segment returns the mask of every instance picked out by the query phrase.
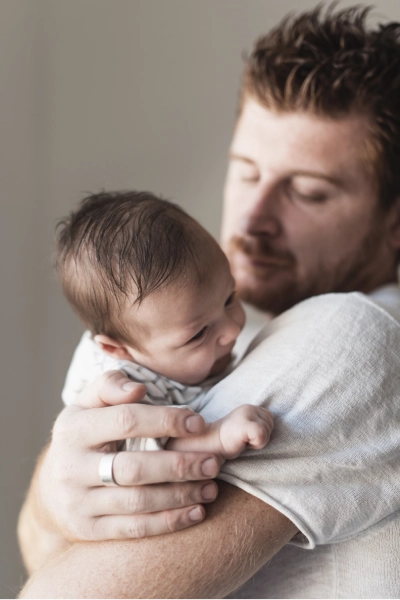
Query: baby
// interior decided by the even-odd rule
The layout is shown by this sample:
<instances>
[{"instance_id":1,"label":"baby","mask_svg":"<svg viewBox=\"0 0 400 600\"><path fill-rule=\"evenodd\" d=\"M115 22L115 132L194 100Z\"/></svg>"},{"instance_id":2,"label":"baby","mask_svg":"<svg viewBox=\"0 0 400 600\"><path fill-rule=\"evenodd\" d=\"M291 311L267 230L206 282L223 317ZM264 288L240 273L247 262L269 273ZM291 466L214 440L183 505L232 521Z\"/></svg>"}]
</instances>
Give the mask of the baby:
<instances>
[{"instance_id":1,"label":"baby","mask_svg":"<svg viewBox=\"0 0 400 600\"><path fill-rule=\"evenodd\" d=\"M79 403L79 391L103 372L119 368L133 380L146 385L147 393L144 401L148 403L188 407L197 412L205 405L207 391L232 368L232 350L245 321L244 311L235 293L235 284L226 258L215 240L193 219L177 206L146 192L104 192L84 198L79 209L59 224L57 244L57 267L66 296L89 330L83 337L74 355L63 393L65 404ZM221 461L237 457L246 448L261 449L268 443L273 424L271 412L261 407L242 405L214 423L208 423L203 434L194 437L169 440L166 448L177 450L209 451L219 456ZM129 450L163 449L167 440L129 439L125 447Z\"/></svg>"}]
</instances>

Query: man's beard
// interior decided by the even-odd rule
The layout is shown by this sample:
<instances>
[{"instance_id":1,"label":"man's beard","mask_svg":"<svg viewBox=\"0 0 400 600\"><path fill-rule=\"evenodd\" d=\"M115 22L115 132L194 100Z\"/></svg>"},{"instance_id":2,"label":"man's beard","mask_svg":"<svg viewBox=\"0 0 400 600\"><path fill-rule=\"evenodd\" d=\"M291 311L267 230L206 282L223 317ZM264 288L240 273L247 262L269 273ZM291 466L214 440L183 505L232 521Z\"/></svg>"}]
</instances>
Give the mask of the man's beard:
<instances>
[{"instance_id":1,"label":"man's beard","mask_svg":"<svg viewBox=\"0 0 400 600\"><path fill-rule=\"evenodd\" d=\"M299 265L294 255L289 251L278 251L272 248L267 238L252 236L241 237L235 236L231 238L226 251L236 283L236 290L240 298L260 311L277 315L306 299L320 294L359 291L367 293L376 287L374 281L376 274L374 270L374 260L382 240L382 233L375 224L368 232L357 248L343 260L319 262L316 254L313 272L299 276ZM253 261L246 278L246 269L235 263L241 253ZM272 268L267 268L270 261Z\"/></svg>"},{"instance_id":2,"label":"man's beard","mask_svg":"<svg viewBox=\"0 0 400 600\"><path fill-rule=\"evenodd\" d=\"M230 240L226 251L236 283L236 290L240 298L245 302L264 312L278 314L286 310L304 298L300 296L297 289L295 273L296 269L296 260L290 252L273 250L267 240L261 237L246 237L234 236ZM241 254L245 255L254 263L250 270L254 286L247 281L245 283L239 273L244 269L235 265L235 257ZM271 269L267 268L268 263L272 263Z\"/></svg>"}]
</instances>

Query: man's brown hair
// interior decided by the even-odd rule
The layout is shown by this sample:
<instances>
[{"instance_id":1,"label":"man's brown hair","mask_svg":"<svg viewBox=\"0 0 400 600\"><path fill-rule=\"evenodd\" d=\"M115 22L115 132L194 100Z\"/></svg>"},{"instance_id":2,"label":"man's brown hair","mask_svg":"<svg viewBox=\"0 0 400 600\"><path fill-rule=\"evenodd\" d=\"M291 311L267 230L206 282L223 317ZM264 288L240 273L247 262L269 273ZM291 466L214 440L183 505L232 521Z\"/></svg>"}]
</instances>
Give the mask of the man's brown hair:
<instances>
[{"instance_id":1,"label":"man's brown hair","mask_svg":"<svg viewBox=\"0 0 400 600\"><path fill-rule=\"evenodd\" d=\"M132 332L127 330L123 315L128 300L137 306L151 293L167 284L178 283L181 287L201 282L205 279L216 243L202 227L178 206L147 192L118 191L93 194L83 199L78 209L58 223L57 231L56 265L65 295L93 335L104 334L114 339L140 347L138 340L132 340Z\"/></svg>"},{"instance_id":2,"label":"man's brown hair","mask_svg":"<svg viewBox=\"0 0 400 600\"><path fill-rule=\"evenodd\" d=\"M379 25L374 29L368 28L366 21L372 7L355 6L337 12L333 3L325 11L320 4L314 10L296 15L290 15L266 35L257 40L253 51L246 61L241 92L240 110L247 98L251 97L270 109L278 111L306 111L319 116L338 118L353 114L366 116L370 129L366 151L377 180L382 207L389 207L400 192L400 23L394 22Z\"/></svg>"}]
</instances>

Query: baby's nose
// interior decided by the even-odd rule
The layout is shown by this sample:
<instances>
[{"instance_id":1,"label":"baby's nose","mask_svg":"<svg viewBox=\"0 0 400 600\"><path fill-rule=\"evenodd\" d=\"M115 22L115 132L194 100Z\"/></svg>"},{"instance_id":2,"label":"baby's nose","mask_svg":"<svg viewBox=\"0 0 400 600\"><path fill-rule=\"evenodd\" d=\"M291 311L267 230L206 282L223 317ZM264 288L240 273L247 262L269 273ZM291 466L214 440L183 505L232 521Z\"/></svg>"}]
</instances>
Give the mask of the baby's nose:
<instances>
[{"instance_id":1,"label":"baby's nose","mask_svg":"<svg viewBox=\"0 0 400 600\"><path fill-rule=\"evenodd\" d=\"M219 337L219 345L226 346L230 344L236 340L241 330L240 325L228 317L226 317Z\"/></svg>"}]
</instances>

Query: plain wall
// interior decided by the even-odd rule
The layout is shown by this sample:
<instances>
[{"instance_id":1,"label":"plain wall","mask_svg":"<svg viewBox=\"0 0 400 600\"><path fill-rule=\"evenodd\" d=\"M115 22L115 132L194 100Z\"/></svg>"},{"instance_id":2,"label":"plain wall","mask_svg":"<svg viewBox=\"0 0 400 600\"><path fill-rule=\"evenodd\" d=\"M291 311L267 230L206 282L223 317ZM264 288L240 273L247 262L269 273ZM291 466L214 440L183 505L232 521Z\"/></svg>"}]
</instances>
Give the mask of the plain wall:
<instances>
[{"instance_id":1,"label":"plain wall","mask_svg":"<svg viewBox=\"0 0 400 600\"><path fill-rule=\"evenodd\" d=\"M58 219L67 213L86 192L107 189L149 189L182 205L218 237L227 150L233 126L243 50L250 50L254 38L278 22L288 10L313 7L314 0L63 0L0 0L0 122L1 213L0 222L1 300L1 382L2 386L1 449L1 528L0 593L3 598L14 597L25 578L15 536L17 517L38 453L48 439L53 420L61 408L60 392L68 363L83 329L61 295L51 264L54 225ZM400 19L400 3L396 0L374 0L378 16Z\"/></svg>"}]
</instances>

